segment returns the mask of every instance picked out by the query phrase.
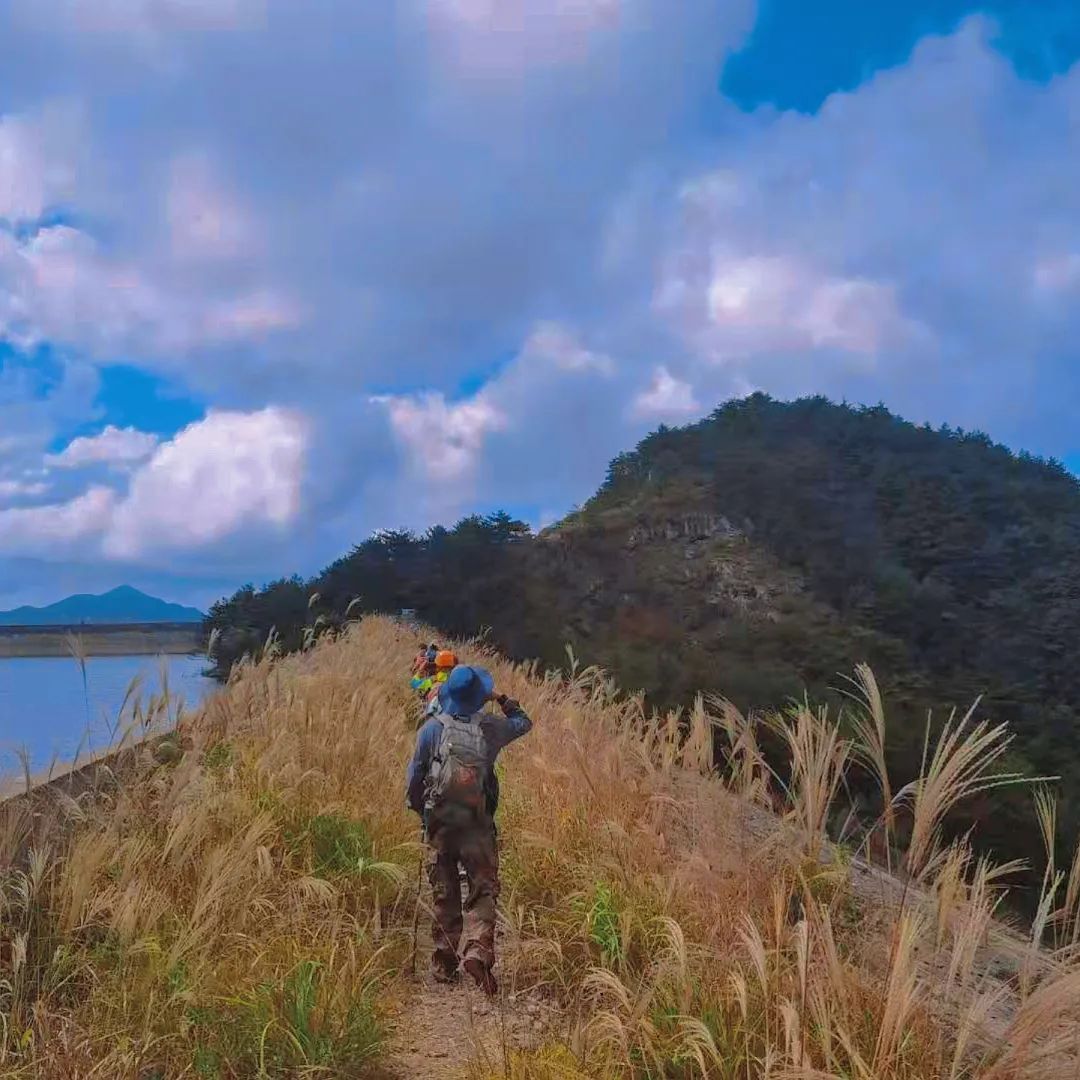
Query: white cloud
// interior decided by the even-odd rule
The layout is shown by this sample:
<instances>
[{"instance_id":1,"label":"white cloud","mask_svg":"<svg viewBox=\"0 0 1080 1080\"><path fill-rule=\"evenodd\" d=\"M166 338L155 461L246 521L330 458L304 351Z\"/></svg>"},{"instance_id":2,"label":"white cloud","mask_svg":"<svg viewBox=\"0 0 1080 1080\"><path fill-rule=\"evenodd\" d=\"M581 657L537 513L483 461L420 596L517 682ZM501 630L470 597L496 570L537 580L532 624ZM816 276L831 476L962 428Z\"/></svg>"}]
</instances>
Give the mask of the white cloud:
<instances>
[{"instance_id":1,"label":"white cloud","mask_svg":"<svg viewBox=\"0 0 1080 1080\"><path fill-rule=\"evenodd\" d=\"M77 147L80 139L78 110L60 105L50 105L27 115L0 114L0 219L17 221L37 219L51 205L71 195L75 189Z\"/></svg>"},{"instance_id":2,"label":"white cloud","mask_svg":"<svg viewBox=\"0 0 1080 1080\"><path fill-rule=\"evenodd\" d=\"M214 411L155 448L150 457L131 474L125 491L97 485L70 499L37 506L0 509L0 551L5 555L27 555L42 559L101 558L150 565L196 552L251 530L279 532L295 521L300 510L308 437L306 421L293 411L271 407L252 413ZM149 449L145 433L113 429L95 439L75 440L68 466L119 460L122 454L129 463ZM35 483L3 482L0 496L37 494L44 489Z\"/></svg>"},{"instance_id":3,"label":"white cloud","mask_svg":"<svg viewBox=\"0 0 1080 1080\"><path fill-rule=\"evenodd\" d=\"M507 418L484 395L456 403L448 402L440 392L417 396L385 396L373 399L386 407L394 435L405 450L414 474L425 482L432 492L470 479L488 434L505 428Z\"/></svg>"},{"instance_id":4,"label":"white cloud","mask_svg":"<svg viewBox=\"0 0 1080 1080\"><path fill-rule=\"evenodd\" d=\"M682 336L712 362L723 362L768 353L837 349L870 362L887 347L898 345L917 333L917 327L899 311L894 289L886 283L832 274L796 256L714 252L704 260L683 251L673 260L659 284L655 302L657 311L671 319Z\"/></svg>"},{"instance_id":5,"label":"white cloud","mask_svg":"<svg viewBox=\"0 0 1080 1080\"><path fill-rule=\"evenodd\" d=\"M716 143L710 165L674 179L661 242L636 254L658 266L652 307L686 350L679 362L702 394L709 366L780 396L814 393L887 404L914 419L988 428L1005 441L1061 456L1075 451L1074 423L1064 402L1080 395L1080 368L1070 360L1080 323L1067 299L1078 280L1071 255L1080 249L1080 190L1061 185L1080 159L1080 129L1068 121L1080 104L1080 64L1045 86L1023 81L993 45L994 26L972 18L950 36L924 39L906 64L878 74L851 93L835 94L813 115L764 111L746 118L741 133Z\"/></svg>"},{"instance_id":6,"label":"white cloud","mask_svg":"<svg viewBox=\"0 0 1080 1080\"><path fill-rule=\"evenodd\" d=\"M97 486L66 502L29 507L21 507L0 510L0 550L6 555L21 555L63 557L82 552L88 541L98 536L108 524L116 505L117 493L110 488Z\"/></svg>"},{"instance_id":7,"label":"white cloud","mask_svg":"<svg viewBox=\"0 0 1080 1080\"><path fill-rule=\"evenodd\" d=\"M87 232L65 224L44 228L23 242L0 234L0 287L7 281L7 292L0 290L0 329L27 346L50 340L90 348L105 356L118 351L133 351L148 356L182 357L193 350L228 344L261 342L269 335L299 326L305 314L293 299L265 287L220 298L194 290L159 284L145 266L107 255Z\"/></svg>"},{"instance_id":8,"label":"white cloud","mask_svg":"<svg viewBox=\"0 0 1080 1080\"><path fill-rule=\"evenodd\" d=\"M661 366L656 369L651 385L634 399L631 415L648 420L684 419L702 413L702 407L695 397L692 386L687 382L673 376L665 366Z\"/></svg>"},{"instance_id":9,"label":"white cloud","mask_svg":"<svg viewBox=\"0 0 1080 1080\"><path fill-rule=\"evenodd\" d=\"M491 484L501 491L497 475L531 454L535 463L551 463L552 469L532 466L518 471L519 482L515 497L560 479L559 461L574 457L580 447L598 438L608 445L609 420L618 410L603 409L604 397L619 368L612 356L588 348L571 328L551 320L533 324L515 358L479 392L464 400L450 401L438 390L415 395L383 395L370 399L385 409L397 444L404 450L410 480L409 491L421 498L421 511L443 521L472 508L478 498L490 497ZM548 437L551 430L560 432L556 439ZM588 388L586 397L579 396L582 388Z\"/></svg>"},{"instance_id":10,"label":"white cloud","mask_svg":"<svg viewBox=\"0 0 1080 1080\"><path fill-rule=\"evenodd\" d=\"M178 260L205 261L232 260L243 254L256 255L258 240L256 232L238 197L214 173L213 165L205 155L189 153L175 157L170 166L165 196L165 215L169 231L171 252Z\"/></svg>"},{"instance_id":11,"label":"white cloud","mask_svg":"<svg viewBox=\"0 0 1080 1080\"><path fill-rule=\"evenodd\" d=\"M296 328L304 321L305 313L297 302L286 296L263 290L215 305L208 309L202 321L202 332L208 341L226 342L235 341L259 341L276 332Z\"/></svg>"},{"instance_id":12,"label":"white cloud","mask_svg":"<svg viewBox=\"0 0 1080 1080\"><path fill-rule=\"evenodd\" d=\"M615 369L614 361L606 354L592 351L582 346L574 334L565 327L555 322L543 322L534 327L523 346L522 355L527 360L549 361L561 370L576 372L596 372L603 375L612 375Z\"/></svg>"},{"instance_id":13,"label":"white cloud","mask_svg":"<svg viewBox=\"0 0 1080 1080\"><path fill-rule=\"evenodd\" d=\"M667 142L671 117L715 80L717 61L749 29L753 0L674 6L661 0L402 0L398 3L308 5L276 0L16 0L22 19L0 43L0 67L7 79L85 98L90 154L71 197L72 221L96 243L60 235L0 265L0 290L16 299L0 320L16 326L23 342L55 337L100 360L122 353L147 366L181 368L198 389L221 389L248 408L260 403L268 379L282 386L317 367L358 393L385 382L375 372L438 351L485 361L493 340L520 341L524 328L548 316L573 326L593 305L594 247L608 209L637 163ZM128 42L148 35L171 62L148 68ZM507 84L487 78L489 62L533 74ZM460 49L476 51L480 69L456 63ZM309 331L301 348L288 332L302 322ZM236 31L225 48L213 29ZM439 389L456 385L458 370Z\"/></svg>"},{"instance_id":14,"label":"white cloud","mask_svg":"<svg viewBox=\"0 0 1080 1080\"><path fill-rule=\"evenodd\" d=\"M34 481L11 479L0 479L0 499L9 500L14 498L31 497L38 496L45 493L48 489L48 485L41 481Z\"/></svg>"},{"instance_id":15,"label":"white cloud","mask_svg":"<svg viewBox=\"0 0 1080 1080\"><path fill-rule=\"evenodd\" d=\"M246 528L267 525L284 529L299 513L308 433L303 419L290 412L272 407L253 413L214 411L159 447L149 461L133 475L127 495L117 507L104 539L104 553L115 558L153 557L159 552L192 550L211 544Z\"/></svg>"},{"instance_id":16,"label":"white cloud","mask_svg":"<svg viewBox=\"0 0 1080 1080\"><path fill-rule=\"evenodd\" d=\"M38 148L34 144L26 123L15 116L0 117L0 217L16 219L39 216L44 204L45 171Z\"/></svg>"},{"instance_id":17,"label":"white cloud","mask_svg":"<svg viewBox=\"0 0 1080 1080\"><path fill-rule=\"evenodd\" d=\"M635 0L426 0L432 17L444 35L455 60L465 67L487 74L516 74L533 65L579 63L587 60L597 35L617 29L621 23L638 15Z\"/></svg>"},{"instance_id":18,"label":"white cloud","mask_svg":"<svg viewBox=\"0 0 1080 1080\"><path fill-rule=\"evenodd\" d=\"M6 350L0 344L0 478L24 488L20 493L8 488L9 497L43 495L33 487L48 477L42 466L44 457L59 432L84 423L94 416L94 402L99 392L100 382L96 371L84 362L57 358L57 363L44 370L40 370L33 357ZM67 498L73 491L61 490L58 499Z\"/></svg>"},{"instance_id":19,"label":"white cloud","mask_svg":"<svg viewBox=\"0 0 1080 1080\"><path fill-rule=\"evenodd\" d=\"M1053 295L1067 292L1080 283L1080 253L1070 252L1044 257L1037 260L1032 275L1035 286L1041 292Z\"/></svg>"},{"instance_id":20,"label":"white cloud","mask_svg":"<svg viewBox=\"0 0 1080 1080\"><path fill-rule=\"evenodd\" d=\"M130 466L148 458L157 446L159 441L156 435L140 431L132 427L120 428L108 424L100 433L92 436L81 436L71 441L60 453L46 456L46 464L51 467L67 469L80 468L96 464L106 464L118 466Z\"/></svg>"},{"instance_id":21,"label":"white cloud","mask_svg":"<svg viewBox=\"0 0 1080 1080\"><path fill-rule=\"evenodd\" d=\"M146 44L164 32L230 30L259 24L265 14L266 0L16 0L14 7L26 22L85 33L131 36Z\"/></svg>"}]
</instances>

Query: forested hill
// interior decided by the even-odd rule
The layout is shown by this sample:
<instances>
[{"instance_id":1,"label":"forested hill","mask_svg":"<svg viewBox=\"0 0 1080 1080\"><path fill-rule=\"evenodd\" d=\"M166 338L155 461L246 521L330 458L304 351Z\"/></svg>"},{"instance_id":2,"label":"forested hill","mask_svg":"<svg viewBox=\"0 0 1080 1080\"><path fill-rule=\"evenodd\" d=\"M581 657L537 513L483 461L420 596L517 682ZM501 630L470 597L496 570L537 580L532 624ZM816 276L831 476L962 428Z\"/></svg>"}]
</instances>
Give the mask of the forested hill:
<instances>
[{"instance_id":1,"label":"forested hill","mask_svg":"<svg viewBox=\"0 0 1080 1080\"><path fill-rule=\"evenodd\" d=\"M757 395L724 405L702 422L681 429L661 429L612 462L604 486L585 506L537 537L505 515L466 518L451 530L436 527L423 536L387 532L366 541L310 582L284 579L258 591L248 588L213 607L208 620L221 665L261 646L273 626L287 649L342 619L346 609L388 611L409 607L453 634L472 634L484 626L509 654L562 664L567 643L583 661L603 664L628 688L645 688L658 705L685 702L699 689L721 691L745 708L781 704L792 694L824 695L857 661L870 660L888 693L897 765L916 766L926 708L968 704L983 693L985 714L1011 722L1025 766L1063 776L1062 792L1080 791L1080 669L1070 654L1080 635L1080 485L1060 464L1010 452L982 434L912 426L880 408L855 408L815 398L785 404ZM1003 849L1016 825L1019 799L995 808ZM1075 831L1079 799L1063 808L1066 822Z\"/></svg>"}]
</instances>

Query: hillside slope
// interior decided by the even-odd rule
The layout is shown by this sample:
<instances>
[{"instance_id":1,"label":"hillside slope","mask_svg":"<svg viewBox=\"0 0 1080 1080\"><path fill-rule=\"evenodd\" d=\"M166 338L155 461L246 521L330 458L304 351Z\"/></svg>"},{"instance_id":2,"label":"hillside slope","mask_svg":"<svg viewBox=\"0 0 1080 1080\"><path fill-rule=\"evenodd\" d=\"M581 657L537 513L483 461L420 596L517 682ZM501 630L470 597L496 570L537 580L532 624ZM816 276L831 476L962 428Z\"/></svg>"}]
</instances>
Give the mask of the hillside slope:
<instances>
[{"instance_id":1,"label":"hillside slope","mask_svg":"<svg viewBox=\"0 0 1080 1080\"><path fill-rule=\"evenodd\" d=\"M125 584L102 594L77 594L43 607L24 606L11 610L0 612L0 626L115 624L166 622L199 622L204 618L203 613L193 608L161 600Z\"/></svg>"},{"instance_id":2,"label":"hillside slope","mask_svg":"<svg viewBox=\"0 0 1080 1080\"><path fill-rule=\"evenodd\" d=\"M1080 483L1059 464L1012 454L983 435L915 427L880 409L853 409L816 398L784 405L759 395L718 409L710 418L683 429L658 431L612 463L604 486L578 516L587 521L611 507L622 509L660 497L690 510L705 509L745 523L753 540L802 575L814 596L837 612L846 624L864 626L904 643L911 664L937 691L947 686L954 701L985 692L1037 754L1050 754L1046 731L1080 706L1080 674L1067 658L1068 644L1080 631Z\"/></svg>"},{"instance_id":3,"label":"hillside slope","mask_svg":"<svg viewBox=\"0 0 1080 1080\"><path fill-rule=\"evenodd\" d=\"M388 531L366 540L311 581L283 580L261 590L247 588L211 610L209 624L226 635L219 648L224 665L261 644L272 625L289 648L299 644L303 627L340 618L350 601L378 612L410 607L451 632L472 633L485 624L508 653L559 664L568 641L579 654L607 664L624 685L641 687L660 705L686 704L688 690L710 684L698 674L708 665L741 707L767 706L831 679L836 668L872 658L887 684L934 701L965 703L982 693L1017 730L1035 759L1051 761L1063 744L1076 746L1072 717L1080 710L1080 672L1069 659L1068 643L1080 636L1080 483L1058 464L1013 454L981 435L917 428L880 409L858 409L814 399L785 404L757 395L729 403L696 425L659 431L613 461L601 490L585 506L537 537L505 514L465 518L452 530L436 527L423 536Z\"/></svg>"},{"instance_id":4,"label":"hillside slope","mask_svg":"<svg viewBox=\"0 0 1080 1080\"><path fill-rule=\"evenodd\" d=\"M567 644L586 662L603 665L624 686L643 689L657 706L688 705L697 689L725 693L743 710L775 707L806 693L836 702L837 673L869 661L892 700L895 737L890 764L905 782L919 769L927 710L967 706L981 694L989 715L1011 724L1015 765L1034 774L1061 776L1063 834L1080 836L1080 670L1072 662L1068 644L1080 637L1080 484L1061 467L999 448L983 435L915 427L880 409L858 409L814 399L785 404L758 395L727 404L696 425L658 431L612 463L600 492L582 508L537 537L505 514L466 518L453 529L434 528L423 536L388 532L363 542L311 581L283 580L261 590L244 589L209 613L221 672L245 652L258 653L272 628L286 650L342 620L346 609L391 612L410 607L447 632L471 636L483 627L508 655L562 665ZM952 823L960 833L977 820L992 847L1009 856L1033 858L1038 832L1027 798L1000 793L972 805Z\"/></svg>"},{"instance_id":5,"label":"hillside slope","mask_svg":"<svg viewBox=\"0 0 1080 1080\"><path fill-rule=\"evenodd\" d=\"M416 640L387 619L371 618L299 655L248 665L174 738L134 752L134 760L68 797L61 788L0 805L0 951L13 975L0 988L0 1076L229 1077L269 1076L555 1078L858 1076L866 1080L915 1080L950 1075L976 1080L1033 1080L1073 1069L1080 984L1077 954L1068 948L1036 962L1021 951L1006 985L984 962L995 900L991 873L958 848L940 858L935 822L963 788L929 782L914 807L914 845L902 856L918 887L881 893L854 888L847 861L830 856L822 829L831 809L843 811L841 775L856 748L821 714L806 710L777 726L802 764L786 793L772 785L757 748L758 728L733 712L650 719L593 672L541 679L487 651L459 642L463 658L488 664L500 688L520 698L534 719L533 733L506 753L503 770L500 999L489 1009L468 990L443 992L408 979L417 869L417 821L402 806L402 774L415 734L406 719L406 677ZM941 751L943 774L978 779L991 764L996 738L977 734ZM1064 899L1052 934L1066 945L1076 934L1076 898ZM714 734L727 746L727 767L716 768ZM765 810L784 809L786 825Z\"/></svg>"}]
</instances>

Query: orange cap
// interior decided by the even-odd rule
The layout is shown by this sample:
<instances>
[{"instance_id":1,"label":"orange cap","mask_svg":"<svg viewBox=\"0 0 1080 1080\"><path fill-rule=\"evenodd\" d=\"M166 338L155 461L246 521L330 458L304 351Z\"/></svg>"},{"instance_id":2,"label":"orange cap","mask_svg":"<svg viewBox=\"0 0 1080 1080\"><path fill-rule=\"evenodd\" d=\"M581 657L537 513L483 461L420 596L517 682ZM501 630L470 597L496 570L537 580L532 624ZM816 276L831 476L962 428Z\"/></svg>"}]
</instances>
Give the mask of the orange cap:
<instances>
[{"instance_id":1,"label":"orange cap","mask_svg":"<svg viewBox=\"0 0 1080 1080\"><path fill-rule=\"evenodd\" d=\"M446 650L442 650L437 655L435 661L436 667L440 669L451 669L457 665L457 660L456 656L452 651Z\"/></svg>"}]
</instances>

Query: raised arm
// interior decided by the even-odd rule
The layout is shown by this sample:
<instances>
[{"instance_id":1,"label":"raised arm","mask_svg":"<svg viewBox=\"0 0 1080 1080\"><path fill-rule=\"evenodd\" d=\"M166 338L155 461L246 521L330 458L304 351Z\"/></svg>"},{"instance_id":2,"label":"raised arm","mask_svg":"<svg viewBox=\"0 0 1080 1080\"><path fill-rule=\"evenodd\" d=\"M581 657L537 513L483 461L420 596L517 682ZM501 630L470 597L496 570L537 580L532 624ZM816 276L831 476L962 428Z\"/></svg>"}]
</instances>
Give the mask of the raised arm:
<instances>
[{"instance_id":1,"label":"raised arm","mask_svg":"<svg viewBox=\"0 0 1080 1080\"><path fill-rule=\"evenodd\" d=\"M484 720L485 735L494 745L496 751L528 733L532 727L531 720L518 701L499 694L495 699L503 712L502 718L490 713Z\"/></svg>"}]
</instances>

